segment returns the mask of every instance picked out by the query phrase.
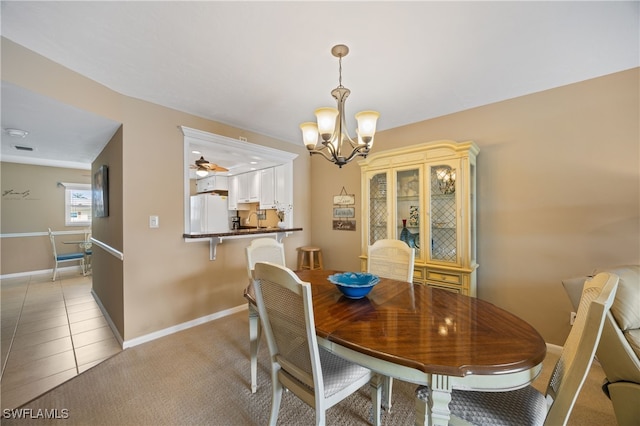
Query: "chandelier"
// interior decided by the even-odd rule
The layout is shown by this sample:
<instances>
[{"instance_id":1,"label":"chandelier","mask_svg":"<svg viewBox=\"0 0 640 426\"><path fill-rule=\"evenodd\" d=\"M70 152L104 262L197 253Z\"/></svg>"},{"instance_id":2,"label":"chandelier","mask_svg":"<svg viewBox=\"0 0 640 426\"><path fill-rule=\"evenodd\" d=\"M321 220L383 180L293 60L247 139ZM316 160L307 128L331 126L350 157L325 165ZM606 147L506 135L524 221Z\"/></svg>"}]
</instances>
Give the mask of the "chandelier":
<instances>
[{"instance_id":1,"label":"chandelier","mask_svg":"<svg viewBox=\"0 0 640 426\"><path fill-rule=\"evenodd\" d=\"M443 194L451 194L455 193L456 170L449 167L443 167L436 170L436 174L439 188Z\"/></svg>"},{"instance_id":2,"label":"chandelier","mask_svg":"<svg viewBox=\"0 0 640 426\"><path fill-rule=\"evenodd\" d=\"M366 157L372 146L379 112L373 111L362 111L355 115L358 125L356 132L356 141L349 136L345 122L345 102L351 91L342 85L342 58L348 54L349 48L345 45L335 45L331 51L332 55L339 58L339 84L331 93L337 102L337 109L329 107L320 108L315 111L317 122L306 122L299 125L302 131L304 143L311 155L320 154L326 159L341 167L358 156Z\"/></svg>"}]
</instances>

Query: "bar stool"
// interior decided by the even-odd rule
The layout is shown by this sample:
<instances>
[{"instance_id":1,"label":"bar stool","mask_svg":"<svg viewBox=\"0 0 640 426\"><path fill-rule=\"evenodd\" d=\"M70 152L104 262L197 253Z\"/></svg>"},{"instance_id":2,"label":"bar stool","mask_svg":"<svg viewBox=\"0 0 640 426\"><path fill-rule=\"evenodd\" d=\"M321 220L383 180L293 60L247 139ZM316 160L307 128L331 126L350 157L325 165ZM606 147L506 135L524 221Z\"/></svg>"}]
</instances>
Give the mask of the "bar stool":
<instances>
[{"instance_id":1,"label":"bar stool","mask_svg":"<svg viewBox=\"0 0 640 426\"><path fill-rule=\"evenodd\" d=\"M322 252L319 247L311 246L304 246L298 248L298 270L308 269L309 270L323 270L323 265Z\"/></svg>"}]
</instances>

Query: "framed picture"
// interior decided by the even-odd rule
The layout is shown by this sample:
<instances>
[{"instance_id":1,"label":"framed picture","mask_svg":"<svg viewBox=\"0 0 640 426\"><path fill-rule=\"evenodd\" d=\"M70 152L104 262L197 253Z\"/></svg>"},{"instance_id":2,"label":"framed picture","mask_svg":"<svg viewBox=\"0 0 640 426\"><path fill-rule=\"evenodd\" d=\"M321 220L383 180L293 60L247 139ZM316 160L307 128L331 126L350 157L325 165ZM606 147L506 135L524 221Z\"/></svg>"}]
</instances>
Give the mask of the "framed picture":
<instances>
[{"instance_id":1,"label":"framed picture","mask_svg":"<svg viewBox=\"0 0 640 426\"><path fill-rule=\"evenodd\" d=\"M333 210L333 217L336 218L351 218L355 217L355 208L353 207L334 207Z\"/></svg>"},{"instance_id":2,"label":"framed picture","mask_svg":"<svg viewBox=\"0 0 640 426\"><path fill-rule=\"evenodd\" d=\"M356 221L354 220L333 220L333 230L338 230L355 231L356 229Z\"/></svg>"},{"instance_id":3,"label":"framed picture","mask_svg":"<svg viewBox=\"0 0 640 426\"><path fill-rule=\"evenodd\" d=\"M93 180L93 207L94 217L108 217L109 213L108 198L108 168L106 165L102 165L94 175Z\"/></svg>"}]
</instances>

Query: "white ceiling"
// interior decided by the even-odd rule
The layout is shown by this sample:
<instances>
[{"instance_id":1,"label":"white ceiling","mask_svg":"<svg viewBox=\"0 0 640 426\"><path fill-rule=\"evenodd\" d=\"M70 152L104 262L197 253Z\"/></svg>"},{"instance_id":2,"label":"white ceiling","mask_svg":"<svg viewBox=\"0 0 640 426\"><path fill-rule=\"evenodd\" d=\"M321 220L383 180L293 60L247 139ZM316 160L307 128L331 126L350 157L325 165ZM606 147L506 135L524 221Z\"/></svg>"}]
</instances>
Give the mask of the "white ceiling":
<instances>
[{"instance_id":1,"label":"white ceiling","mask_svg":"<svg viewBox=\"0 0 640 426\"><path fill-rule=\"evenodd\" d=\"M298 123L313 120L316 107L336 105L329 92L338 85L338 61L329 53L333 44L348 44L351 53L343 59L343 84L353 91L347 103L348 117L363 109L380 111L379 131L640 66L640 2L270 2L182 2L35 2L1 1L1 35L123 94L294 143L302 143ZM31 132L21 143L37 147L27 158L42 158L86 164L96 157L118 124L2 83L2 128L19 127ZM2 159L19 154L9 146L17 141L2 132Z\"/></svg>"}]
</instances>

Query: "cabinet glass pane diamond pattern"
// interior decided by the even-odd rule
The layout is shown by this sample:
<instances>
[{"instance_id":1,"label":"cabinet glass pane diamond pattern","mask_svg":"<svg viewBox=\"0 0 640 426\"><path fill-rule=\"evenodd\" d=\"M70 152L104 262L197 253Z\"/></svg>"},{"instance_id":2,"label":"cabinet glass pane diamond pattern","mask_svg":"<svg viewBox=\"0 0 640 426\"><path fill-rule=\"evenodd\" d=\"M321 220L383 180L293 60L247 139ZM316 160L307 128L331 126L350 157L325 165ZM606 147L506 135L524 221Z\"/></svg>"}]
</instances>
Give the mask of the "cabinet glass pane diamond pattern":
<instances>
[{"instance_id":1,"label":"cabinet glass pane diamond pattern","mask_svg":"<svg viewBox=\"0 0 640 426\"><path fill-rule=\"evenodd\" d=\"M370 202L369 209L370 237L369 235L370 244L372 244L378 240L387 238L387 177L386 173L381 173L373 176L370 183L370 191L369 198Z\"/></svg>"},{"instance_id":2,"label":"cabinet glass pane diamond pattern","mask_svg":"<svg viewBox=\"0 0 640 426\"><path fill-rule=\"evenodd\" d=\"M455 263L457 259L457 247L456 214L457 210L455 188L455 169L445 165L431 166L431 209L431 234L432 238L431 247L431 258L435 260ZM445 179L446 175L450 179Z\"/></svg>"}]
</instances>

